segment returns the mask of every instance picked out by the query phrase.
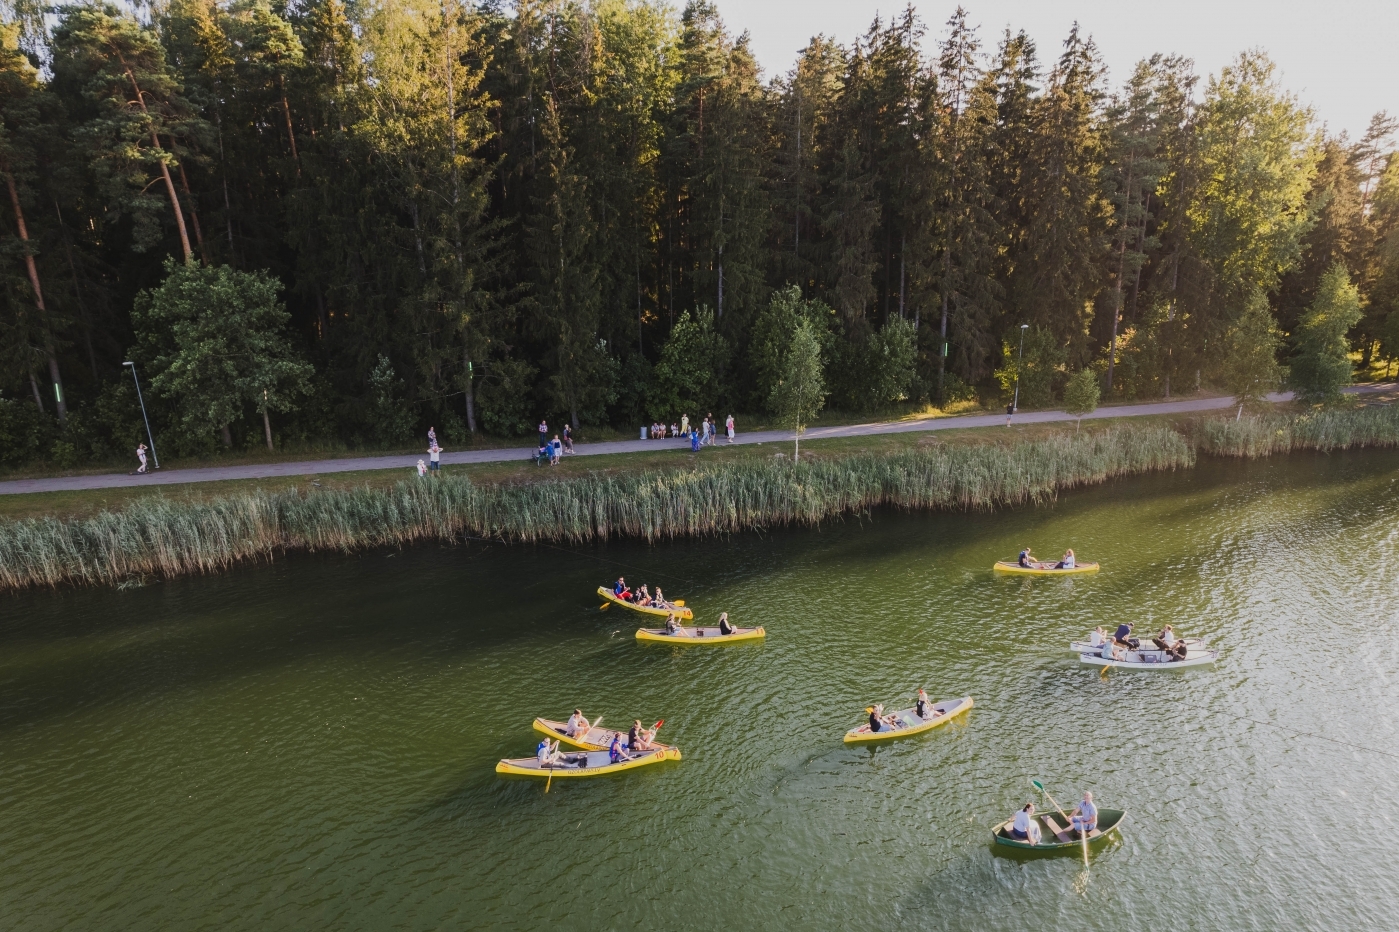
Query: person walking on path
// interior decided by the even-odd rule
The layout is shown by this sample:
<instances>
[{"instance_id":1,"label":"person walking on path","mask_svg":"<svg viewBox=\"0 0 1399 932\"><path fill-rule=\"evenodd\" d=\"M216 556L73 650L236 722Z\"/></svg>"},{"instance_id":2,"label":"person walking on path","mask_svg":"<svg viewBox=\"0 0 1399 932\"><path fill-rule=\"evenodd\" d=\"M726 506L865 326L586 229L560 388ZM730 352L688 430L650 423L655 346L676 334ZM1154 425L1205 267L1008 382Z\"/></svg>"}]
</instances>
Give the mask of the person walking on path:
<instances>
[{"instance_id":1,"label":"person walking on path","mask_svg":"<svg viewBox=\"0 0 1399 932\"><path fill-rule=\"evenodd\" d=\"M548 429L547 420L542 419L538 427L539 441L539 446L544 447L548 441Z\"/></svg>"},{"instance_id":2,"label":"person walking on path","mask_svg":"<svg viewBox=\"0 0 1399 932\"><path fill-rule=\"evenodd\" d=\"M733 415L729 414L726 419L726 430L728 441L731 444L735 442L735 421Z\"/></svg>"},{"instance_id":3,"label":"person walking on path","mask_svg":"<svg viewBox=\"0 0 1399 932\"><path fill-rule=\"evenodd\" d=\"M144 443L140 443L135 451L140 465L134 474L145 474L147 470L147 459L146 452L147 448Z\"/></svg>"},{"instance_id":4,"label":"person walking on path","mask_svg":"<svg viewBox=\"0 0 1399 932\"><path fill-rule=\"evenodd\" d=\"M568 454L574 453L571 426L566 423L563 434L563 451Z\"/></svg>"},{"instance_id":5,"label":"person walking on path","mask_svg":"<svg viewBox=\"0 0 1399 932\"><path fill-rule=\"evenodd\" d=\"M440 460L441 448L434 442L431 446L428 451L430 455L430 461L429 468L431 472L436 473L440 472Z\"/></svg>"}]
</instances>

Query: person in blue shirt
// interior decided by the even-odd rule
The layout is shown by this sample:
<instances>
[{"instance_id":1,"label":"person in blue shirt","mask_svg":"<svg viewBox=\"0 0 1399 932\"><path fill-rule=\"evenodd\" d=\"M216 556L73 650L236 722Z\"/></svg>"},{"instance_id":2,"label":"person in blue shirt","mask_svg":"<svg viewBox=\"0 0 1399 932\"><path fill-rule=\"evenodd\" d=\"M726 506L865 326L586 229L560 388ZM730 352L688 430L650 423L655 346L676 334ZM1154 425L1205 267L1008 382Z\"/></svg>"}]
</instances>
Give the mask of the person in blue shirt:
<instances>
[{"instance_id":1,"label":"person in blue shirt","mask_svg":"<svg viewBox=\"0 0 1399 932\"><path fill-rule=\"evenodd\" d=\"M700 448L700 439L698 431L692 428L690 434L691 447L693 452L698 452Z\"/></svg>"},{"instance_id":2,"label":"person in blue shirt","mask_svg":"<svg viewBox=\"0 0 1399 932\"><path fill-rule=\"evenodd\" d=\"M1123 623L1118 626L1113 638L1114 642L1122 646L1135 650L1139 649L1140 644L1139 640L1131 636L1132 626L1130 623Z\"/></svg>"},{"instance_id":3,"label":"person in blue shirt","mask_svg":"<svg viewBox=\"0 0 1399 932\"><path fill-rule=\"evenodd\" d=\"M1072 829L1079 834L1088 834L1097 828L1098 811L1093 801L1093 794L1089 791L1084 791L1081 804L1071 814Z\"/></svg>"},{"instance_id":4,"label":"person in blue shirt","mask_svg":"<svg viewBox=\"0 0 1399 932\"><path fill-rule=\"evenodd\" d=\"M623 577L619 577L613 588L614 595L621 597L626 592L628 588Z\"/></svg>"},{"instance_id":5,"label":"person in blue shirt","mask_svg":"<svg viewBox=\"0 0 1399 932\"><path fill-rule=\"evenodd\" d=\"M620 732L615 732L609 748L609 762L615 764L628 760L629 756L623 748L622 739Z\"/></svg>"},{"instance_id":6,"label":"person in blue shirt","mask_svg":"<svg viewBox=\"0 0 1399 932\"><path fill-rule=\"evenodd\" d=\"M1035 561L1028 546L1020 552L1018 559L1019 566L1027 568L1031 568Z\"/></svg>"}]
</instances>

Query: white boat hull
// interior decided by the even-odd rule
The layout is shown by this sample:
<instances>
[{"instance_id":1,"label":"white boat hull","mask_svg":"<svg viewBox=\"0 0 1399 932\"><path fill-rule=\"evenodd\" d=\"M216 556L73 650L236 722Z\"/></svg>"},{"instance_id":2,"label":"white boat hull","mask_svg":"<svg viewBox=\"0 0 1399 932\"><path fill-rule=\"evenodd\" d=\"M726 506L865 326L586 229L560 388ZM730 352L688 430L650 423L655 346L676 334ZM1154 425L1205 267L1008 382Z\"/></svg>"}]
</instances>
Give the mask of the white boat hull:
<instances>
[{"instance_id":1,"label":"white boat hull","mask_svg":"<svg viewBox=\"0 0 1399 932\"><path fill-rule=\"evenodd\" d=\"M1072 641L1069 646L1069 651L1076 654L1091 653L1096 653L1101 649L1086 641ZM1188 651L1204 650L1205 640L1199 638L1184 638ZM1149 638L1140 640L1150 650L1154 648Z\"/></svg>"},{"instance_id":2,"label":"white boat hull","mask_svg":"<svg viewBox=\"0 0 1399 932\"><path fill-rule=\"evenodd\" d=\"M1156 649L1123 652L1124 660L1107 659L1094 652L1085 652L1080 654L1081 662L1089 665L1127 669L1167 671L1183 669L1189 667L1212 664L1218 657L1218 650L1189 649L1184 660L1167 660L1164 652Z\"/></svg>"}]
</instances>

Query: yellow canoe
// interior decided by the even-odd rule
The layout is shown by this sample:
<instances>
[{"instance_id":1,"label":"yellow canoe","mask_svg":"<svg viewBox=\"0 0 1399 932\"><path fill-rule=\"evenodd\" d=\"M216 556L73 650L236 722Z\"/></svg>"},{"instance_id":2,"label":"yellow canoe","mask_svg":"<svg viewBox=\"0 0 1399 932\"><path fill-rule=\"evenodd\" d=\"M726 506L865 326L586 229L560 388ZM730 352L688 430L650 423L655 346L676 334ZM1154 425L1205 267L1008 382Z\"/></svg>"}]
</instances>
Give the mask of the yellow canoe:
<instances>
[{"instance_id":1,"label":"yellow canoe","mask_svg":"<svg viewBox=\"0 0 1399 932\"><path fill-rule=\"evenodd\" d=\"M871 732L869 722L847 732L844 737L844 743L869 743L902 738L925 732L942 725L972 708L974 704L972 697L968 696L957 699L945 700L933 704L932 709L934 713L930 718L924 719L917 716L915 709L901 710L890 714L894 717L894 722L885 726L886 730Z\"/></svg>"},{"instance_id":2,"label":"yellow canoe","mask_svg":"<svg viewBox=\"0 0 1399 932\"><path fill-rule=\"evenodd\" d=\"M681 760L681 753L677 747L661 747L654 750L642 752L631 758L617 763L611 763L607 751L583 751L564 753L554 767L541 766L537 758L502 759L496 766L497 774L542 778L547 778L551 775L558 779L602 776L672 760Z\"/></svg>"},{"instance_id":3,"label":"yellow canoe","mask_svg":"<svg viewBox=\"0 0 1399 932\"><path fill-rule=\"evenodd\" d=\"M625 744L628 737L628 732L598 727L591 727L587 734L579 738L571 737L566 734L566 723L541 718L534 719L533 727L535 731L548 737L560 741L563 745L588 751L605 750L609 748L614 735L620 734ZM672 746L656 743L656 748L669 749Z\"/></svg>"},{"instance_id":4,"label":"yellow canoe","mask_svg":"<svg viewBox=\"0 0 1399 932\"><path fill-rule=\"evenodd\" d=\"M1056 569L1054 562L1036 563L1029 567L1022 567L1017 562L1003 561L997 561L994 565L994 570L1001 573L1036 576L1053 576L1089 574L1098 572L1100 568L1100 563L1080 563L1069 569Z\"/></svg>"},{"instance_id":5,"label":"yellow canoe","mask_svg":"<svg viewBox=\"0 0 1399 932\"><path fill-rule=\"evenodd\" d=\"M670 609L646 607L630 603L619 598L609 588L600 586L597 591L599 596L608 602L633 611L664 618L673 612L678 619L688 620L693 617L692 610L681 603L672 603L676 606Z\"/></svg>"},{"instance_id":6,"label":"yellow canoe","mask_svg":"<svg viewBox=\"0 0 1399 932\"><path fill-rule=\"evenodd\" d=\"M663 629L638 629L635 636L638 641L661 642L682 645L696 645L701 644L716 645L733 643L739 641L751 641L765 638L765 629L761 626L750 628L737 628L733 633L726 635L719 634L719 627L685 626L685 635L670 635Z\"/></svg>"}]
</instances>

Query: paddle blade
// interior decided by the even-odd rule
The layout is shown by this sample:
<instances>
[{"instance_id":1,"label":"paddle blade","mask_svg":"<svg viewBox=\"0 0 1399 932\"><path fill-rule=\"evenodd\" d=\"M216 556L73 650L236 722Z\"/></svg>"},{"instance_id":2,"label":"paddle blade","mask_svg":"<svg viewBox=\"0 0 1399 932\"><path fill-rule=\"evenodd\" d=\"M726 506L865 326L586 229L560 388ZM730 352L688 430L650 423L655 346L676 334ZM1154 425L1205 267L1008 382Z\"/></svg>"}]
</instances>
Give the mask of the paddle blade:
<instances>
[{"instance_id":1,"label":"paddle blade","mask_svg":"<svg viewBox=\"0 0 1399 932\"><path fill-rule=\"evenodd\" d=\"M676 600L673 604L679 607L685 607L686 605L685 600Z\"/></svg>"},{"instance_id":2,"label":"paddle blade","mask_svg":"<svg viewBox=\"0 0 1399 932\"><path fill-rule=\"evenodd\" d=\"M1040 781L1036 779L1031 779L1031 785L1041 792L1044 792L1044 786Z\"/></svg>"},{"instance_id":3,"label":"paddle blade","mask_svg":"<svg viewBox=\"0 0 1399 932\"><path fill-rule=\"evenodd\" d=\"M664 719L658 721L653 725L653 730L657 730L664 725L665 721Z\"/></svg>"},{"instance_id":4,"label":"paddle blade","mask_svg":"<svg viewBox=\"0 0 1399 932\"><path fill-rule=\"evenodd\" d=\"M604 603L599 606L600 610L604 611L610 608L611 603Z\"/></svg>"}]
</instances>

